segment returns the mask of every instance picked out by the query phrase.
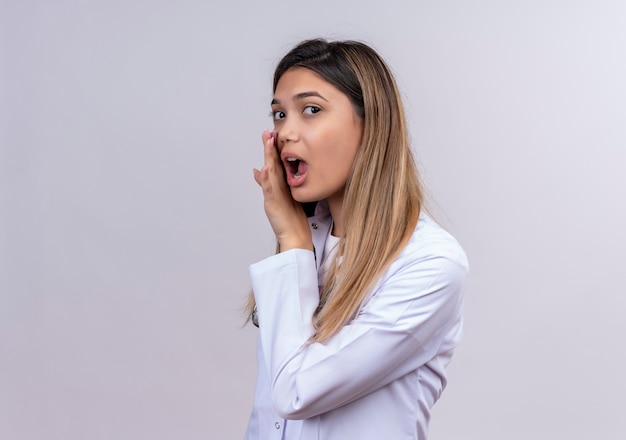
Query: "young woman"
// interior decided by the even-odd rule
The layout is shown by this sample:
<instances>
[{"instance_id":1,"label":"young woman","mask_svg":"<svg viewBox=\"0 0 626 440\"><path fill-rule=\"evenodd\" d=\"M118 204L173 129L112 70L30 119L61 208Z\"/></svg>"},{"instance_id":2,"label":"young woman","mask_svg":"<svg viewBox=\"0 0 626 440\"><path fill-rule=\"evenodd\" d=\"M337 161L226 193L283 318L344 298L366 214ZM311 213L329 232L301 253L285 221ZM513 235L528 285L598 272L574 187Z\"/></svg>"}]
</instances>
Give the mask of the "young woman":
<instances>
[{"instance_id":1,"label":"young woman","mask_svg":"<svg viewBox=\"0 0 626 440\"><path fill-rule=\"evenodd\" d=\"M410 148L401 98L390 70L374 50L360 42L312 40L297 45L279 63L274 75L272 109L275 131L263 133L265 165L253 175L263 192L265 211L278 241L278 253L250 267L253 292L248 305L252 320L259 328L257 385L246 440L337 440L426 439L430 410L446 385L445 369L461 336L462 288L468 272L466 256L457 242L424 212L422 191Z\"/></svg>"}]
</instances>

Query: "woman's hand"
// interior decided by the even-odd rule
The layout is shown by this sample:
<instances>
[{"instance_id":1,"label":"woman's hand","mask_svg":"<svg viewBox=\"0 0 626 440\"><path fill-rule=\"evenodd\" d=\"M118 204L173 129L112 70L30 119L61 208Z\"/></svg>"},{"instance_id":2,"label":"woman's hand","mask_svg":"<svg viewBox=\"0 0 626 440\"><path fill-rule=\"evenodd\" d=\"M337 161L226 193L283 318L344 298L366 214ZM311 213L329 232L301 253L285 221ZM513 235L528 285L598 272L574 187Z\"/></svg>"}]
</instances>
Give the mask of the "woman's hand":
<instances>
[{"instance_id":1,"label":"woman's hand","mask_svg":"<svg viewBox=\"0 0 626 440\"><path fill-rule=\"evenodd\" d=\"M279 156L276 145L276 133L265 130L262 135L264 147L264 157L265 163L261 170L253 169L255 179L263 191L265 212L278 241L280 252L296 248L313 250L312 239L306 216L300 203L295 201L292 197L284 175L283 165Z\"/></svg>"}]
</instances>

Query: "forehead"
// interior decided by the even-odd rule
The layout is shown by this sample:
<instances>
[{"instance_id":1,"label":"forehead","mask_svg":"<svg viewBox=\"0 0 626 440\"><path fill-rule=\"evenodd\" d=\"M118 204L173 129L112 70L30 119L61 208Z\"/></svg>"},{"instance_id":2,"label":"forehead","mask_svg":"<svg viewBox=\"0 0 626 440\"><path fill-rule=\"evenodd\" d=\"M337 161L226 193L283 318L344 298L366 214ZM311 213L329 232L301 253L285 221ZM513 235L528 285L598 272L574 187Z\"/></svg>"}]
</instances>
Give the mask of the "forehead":
<instances>
[{"instance_id":1,"label":"forehead","mask_svg":"<svg viewBox=\"0 0 626 440\"><path fill-rule=\"evenodd\" d=\"M277 84L274 94L275 98L290 98L295 95L305 92L310 92L314 91L319 93L328 99L340 95L344 96L346 95L333 85L311 70L303 67L294 67L289 69L282 75Z\"/></svg>"}]
</instances>

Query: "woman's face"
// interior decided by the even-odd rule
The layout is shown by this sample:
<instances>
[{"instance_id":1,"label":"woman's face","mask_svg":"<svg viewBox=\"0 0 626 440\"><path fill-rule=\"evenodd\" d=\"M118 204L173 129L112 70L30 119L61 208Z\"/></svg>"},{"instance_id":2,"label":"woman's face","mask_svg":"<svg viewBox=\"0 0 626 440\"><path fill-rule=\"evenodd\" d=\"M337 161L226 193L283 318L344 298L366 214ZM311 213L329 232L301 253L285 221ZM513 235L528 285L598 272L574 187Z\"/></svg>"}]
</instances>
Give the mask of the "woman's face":
<instances>
[{"instance_id":1,"label":"woman's face","mask_svg":"<svg viewBox=\"0 0 626 440\"><path fill-rule=\"evenodd\" d=\"M363 129L362 119L358 117L348 96L309 69L297 67L287 70L281 77L277 85L272 103L272 111L277 139L278 150L286 171L287 182L291 189L292 198L300 202L309 202L327 199L330 204L342 201L345 186L361 141Z\"/></svg>"}]
</instances>

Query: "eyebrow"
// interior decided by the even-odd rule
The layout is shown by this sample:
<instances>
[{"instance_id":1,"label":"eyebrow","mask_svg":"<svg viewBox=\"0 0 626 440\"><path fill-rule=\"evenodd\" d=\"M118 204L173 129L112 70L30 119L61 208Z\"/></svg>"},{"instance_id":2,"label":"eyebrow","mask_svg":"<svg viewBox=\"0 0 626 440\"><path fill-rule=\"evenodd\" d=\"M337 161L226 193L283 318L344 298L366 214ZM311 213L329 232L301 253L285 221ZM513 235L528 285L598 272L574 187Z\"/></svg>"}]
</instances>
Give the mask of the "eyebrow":
<instances>
[{"instance_id":1,"label":"eyebrow","mask_svg":"<svg viewBox=\"0 0 626 440\"><path fill-rule=\"evenodd\" d=\"M296 101L310 97L318 97L322 99L327 102L328 102L328 100L322 96L322 95L315 91L309 91L305 92L299 93L295 95L294 94L293 101ZM271 102L272 105L276 104L280 104L280 101L274 98Z\"/></svg>"}]
</instances>

